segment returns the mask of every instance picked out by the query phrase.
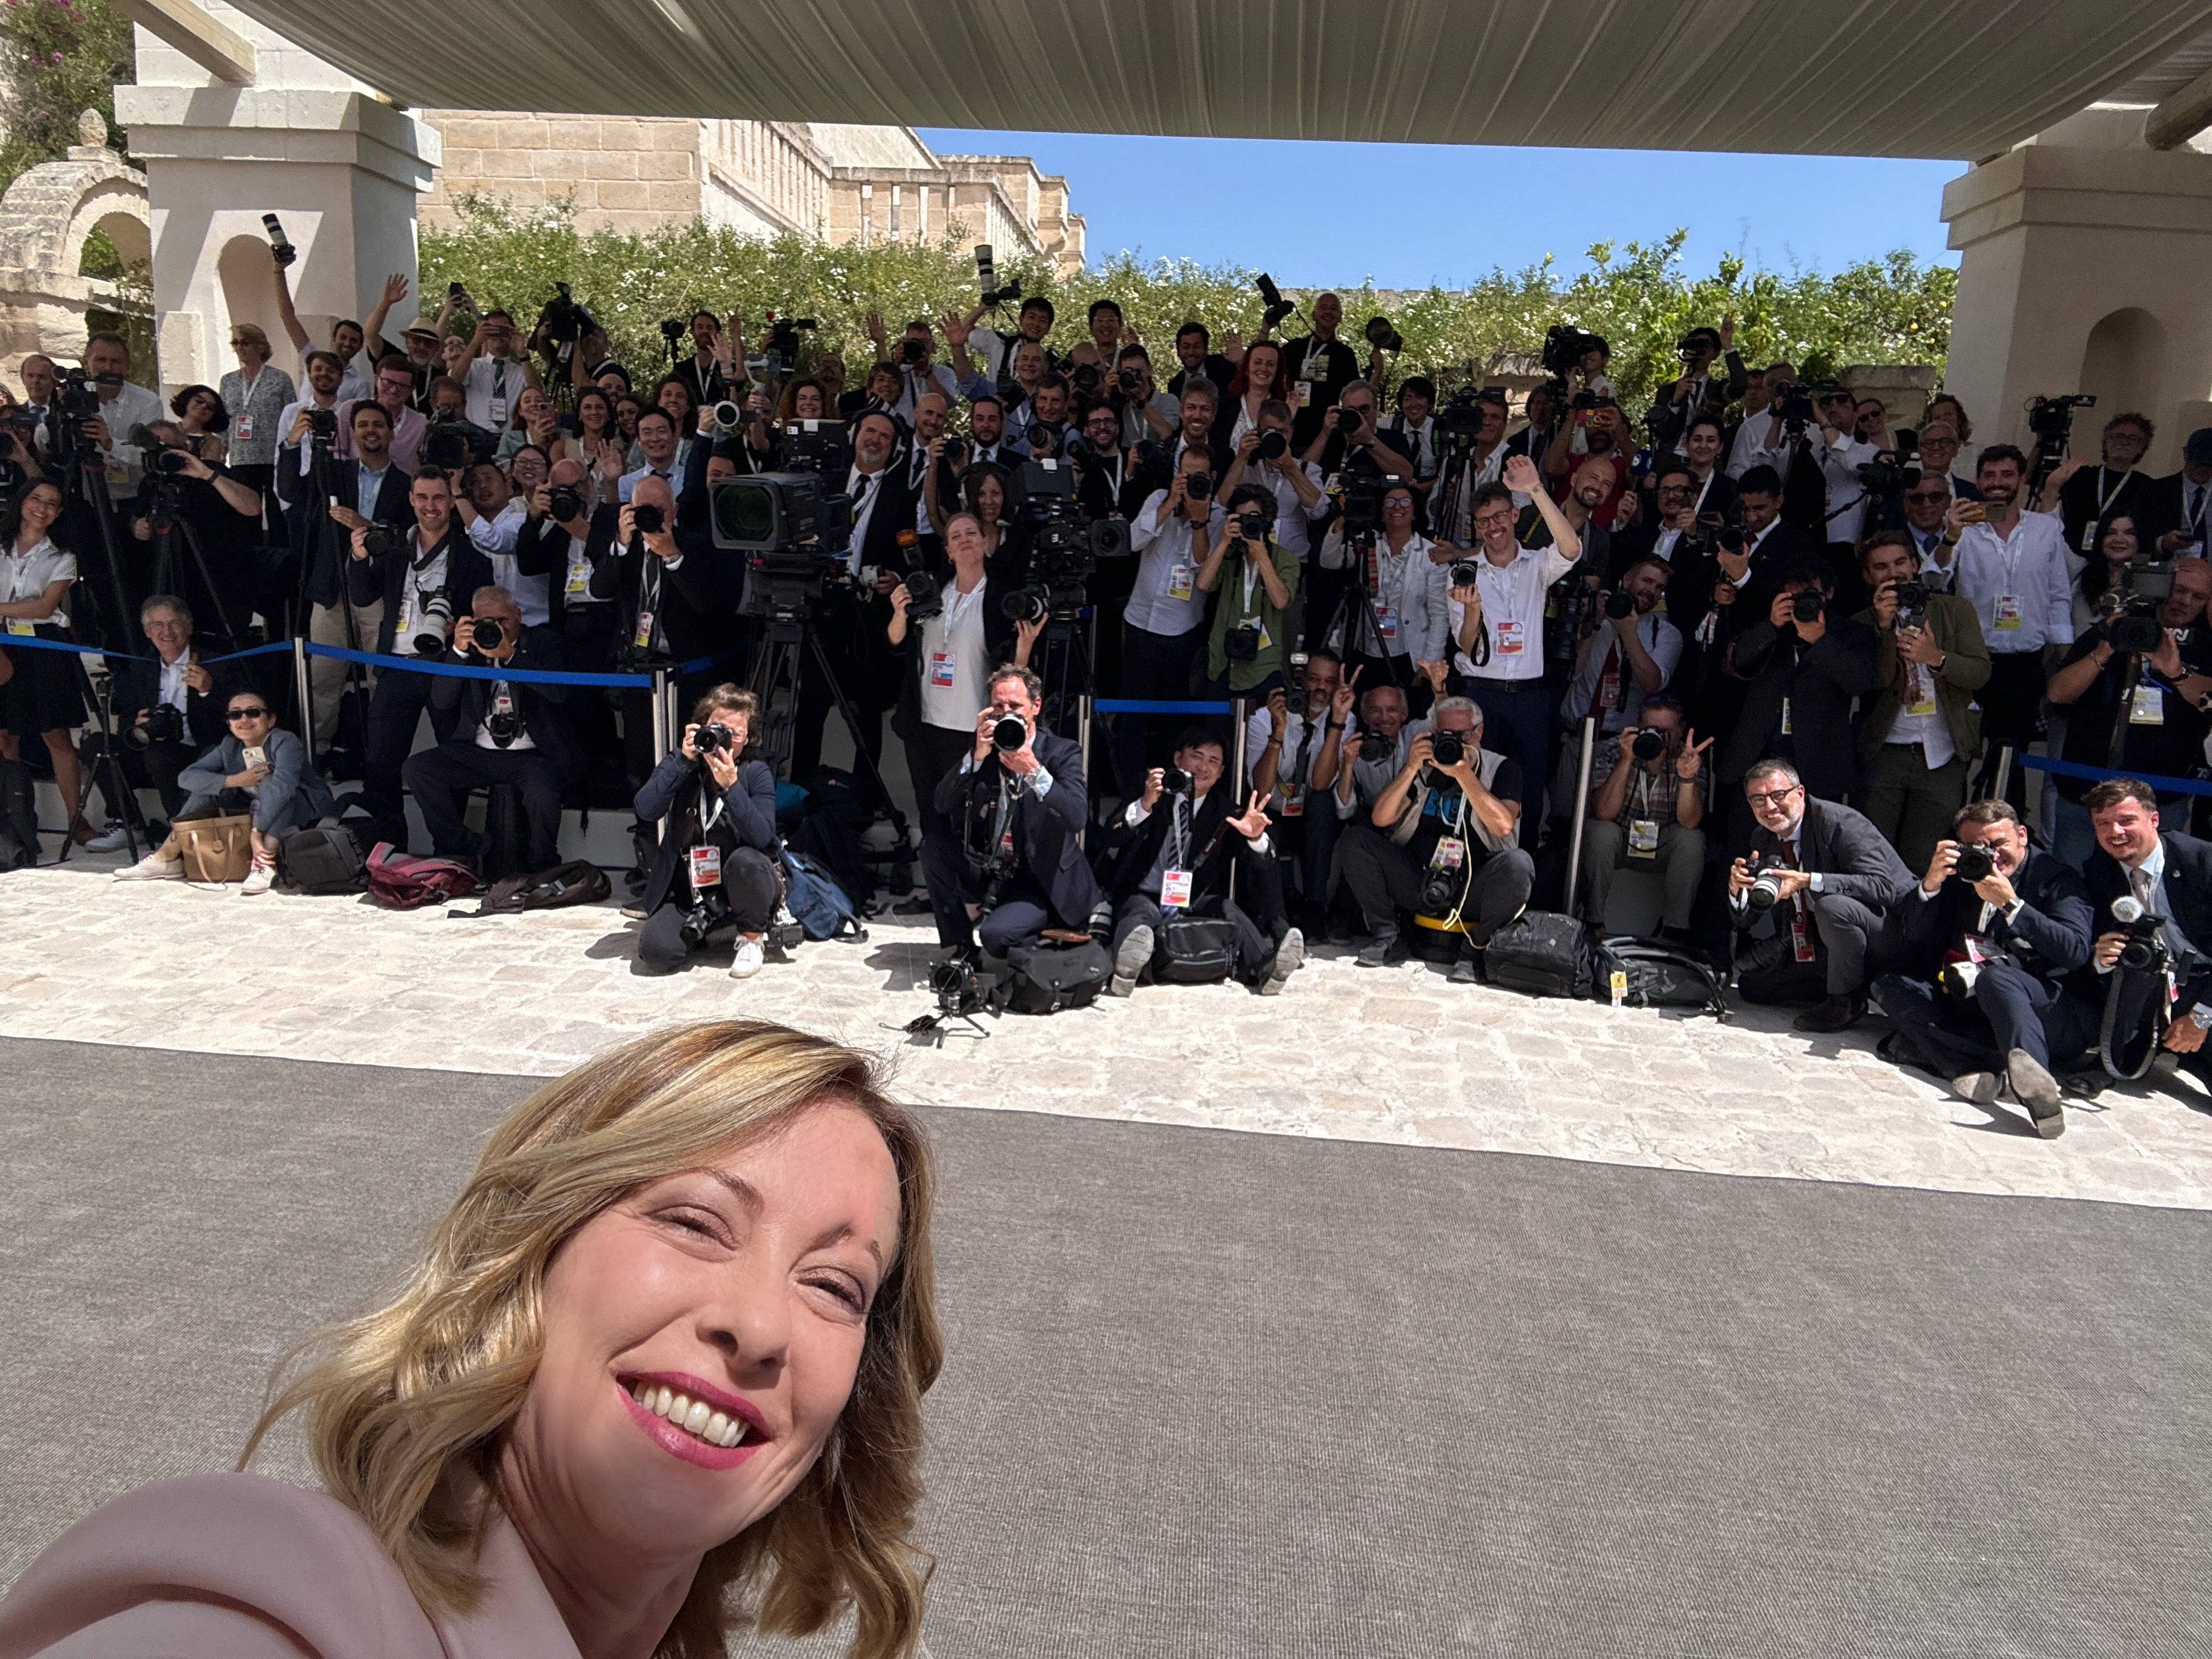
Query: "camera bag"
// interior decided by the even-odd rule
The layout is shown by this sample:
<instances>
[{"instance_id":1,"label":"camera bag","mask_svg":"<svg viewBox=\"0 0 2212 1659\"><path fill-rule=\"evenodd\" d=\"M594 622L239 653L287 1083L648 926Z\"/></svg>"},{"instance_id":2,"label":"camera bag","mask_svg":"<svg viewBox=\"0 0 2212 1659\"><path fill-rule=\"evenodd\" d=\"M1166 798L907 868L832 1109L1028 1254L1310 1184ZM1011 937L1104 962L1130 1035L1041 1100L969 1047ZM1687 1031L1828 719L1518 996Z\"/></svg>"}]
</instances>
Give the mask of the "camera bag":
<instances>
[{"instance_id":1,"label":"camera bag","mask_svg":"<svg viewBox=\"0 0 2212 1659\"><path fill-rule=\"evenodd\" d=\"M829 872L810 857L793 852L787 847L782 851L787 881L785 903L810 939L824 940L844 937L857 942L866 942L867 931L858 921L853 902Z\"/></svg>"},{"instance_id":2,"label":"camera bag","mask_svg":"<svg viewBox=\"0 0 2212 1659\"><path fill-rule=\"evenodd\" d=\"M1595 942L1594 948L1594 973L1589 995L1600 1001L1610 1001L1612 975L1618 971L1626 976L1625 1004L1641 1007L1690 1007L1710 1012L1724 1023L1729 1017L1720 976L1709 963L1693 953L1660 940L1621 936Z\"/></svg>"},{"instance_id":3,"label":"camera bag","mask_svg":"<svg viewBox=\"0 0 2212 1659\"><path fill-rule=\"evenodd\" d=\"M1078 945L1015 947L1007 956L1009 971L993 993L999 1006L1010 1012L1045 1015L1066 1008L1090 1006L1112 975L1112 962L1103 945L1092 939Z\"/></svg>"},{"instance_id":4,"label":"camera bag","mask_svg":"<svg viewBox=\"0 0 2212 1659\"><path fill-rule=\"evenodd\" d=\"M308 828L295 830L284 837L279 847L279 869L284 885L307 895L331 896L357 892L367 884L366 860L354 832L342 824L325 828Z\"/></svg>"},{"instance_id":5,"label":"camera bag","mask_svg":"<svg viewBox=\"0 0 2212 1659\"><path fill-rule=\"evenodd\" d=\"M477 912L451 912L461 915L512 914L599 903L609 897L612 886L605 872L588 861L573 860L536 872L507 876L494 883L483 897Z\"/></svg>"},{"instance_id":6,"label":"camera bag","mask_svg":"<svg viewBox=\"0 0 2212 1659\"><path fill-rule=\"evenodd\" d=\"M1175 913L1165 917L1158 931L1152 964L1154 981L1158 983L1212 983L1228 978L1237 960L1237 933L1234 924L1224 917L1202 917Z\"/></svg>"},{"instance_id":7,"label":"camera bag","mask_svg":"<svg viewBox=\"0 0 2212 1659\"><path fill-rule=\"evenodd\" d=\"M369 896L382 907L404 910L419 908L443 899L465 897L477 890L479 878L465 865L449 859L413 856L398 852L391 842L379 842L367 860Z\"/></svg>"},{"instance_id":8,"label":"camera bag","mask_svg":"<svg viewBox=\"0 0 2212 1659\"><path fill-rule=\"evenodd\" d=\"M1482 956L1485 973L1489 983L1535 996L1581 997L1589 994L1593 979L1593 951L1589 927L1577 918L1555 913L1528 910L1494 933Z\"/></svg>"}]
</instances>

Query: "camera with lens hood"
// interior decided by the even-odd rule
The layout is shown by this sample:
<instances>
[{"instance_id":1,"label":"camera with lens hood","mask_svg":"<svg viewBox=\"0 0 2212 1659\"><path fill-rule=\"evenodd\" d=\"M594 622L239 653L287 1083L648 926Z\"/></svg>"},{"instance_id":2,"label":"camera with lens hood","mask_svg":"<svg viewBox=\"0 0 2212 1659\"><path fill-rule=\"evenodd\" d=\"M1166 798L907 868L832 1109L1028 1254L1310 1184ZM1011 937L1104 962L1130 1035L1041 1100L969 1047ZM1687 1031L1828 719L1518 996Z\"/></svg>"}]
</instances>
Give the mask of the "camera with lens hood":
<instances>
[{"instance_id":1,"label":"camera with lens hood","mask_svg":"<svg viewBox=\"0 0 2212 1659\"><path fill-rule=\"evenodd\" d=\"M1468 750L1465 735L1460 732L1438 730L1431 733L1431 755L1434 763L1440 768L1456 766L1465 762Z\"/></svg>"},{"instance_id":2,"label":"camera with lens hood","mask_svg":"<svg viewBox=\"0 0 2212 1659\"><path fill-rule=\"evenodd\" d=\"M1665 734L1656 730L1644 729L1638 731L1632 744L1632 754L1638 762L1655 762L1664 754L1667 745Z\"/></svg>"},{"instance_id":3,"label":"camera with lens hood","mask_svg":"<svg viewBox=\"0 0 2212 1659\"><path fill-rule=\"evenodd\" d=\"M1986 880L1996 872L1995 860L1990 849L1985 845L1972 843L1960 845L1954 864L1953 872L1960 880L1970 885Z\"/></svg>"},{"instance_id":4,"label":"camera with lens hood","mask_svg":"<svg viewBox=\"0 0 2212 1659\"><path fill-rule=\"evenodd\" d=\"M907 574L903 581L910 600L906 611L909 622L918 622L942 615L944 611L942 584L934 574L923 570L915 570Z\"/></svg>"}]
</instances>

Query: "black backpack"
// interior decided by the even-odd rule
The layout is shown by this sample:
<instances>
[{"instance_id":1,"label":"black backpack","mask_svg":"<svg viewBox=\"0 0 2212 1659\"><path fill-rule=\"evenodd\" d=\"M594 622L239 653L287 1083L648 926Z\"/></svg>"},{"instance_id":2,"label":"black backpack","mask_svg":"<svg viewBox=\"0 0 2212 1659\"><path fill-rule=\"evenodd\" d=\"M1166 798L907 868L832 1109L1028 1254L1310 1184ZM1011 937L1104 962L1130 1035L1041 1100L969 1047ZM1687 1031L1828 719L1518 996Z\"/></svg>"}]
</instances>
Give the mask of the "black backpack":
<instances>
[{"instance_id":1,"label":"black backpack","mask_svg":"<svg viewBox=\"0 0 2212 1659\"><path fill-rule=\"evenodd\" d=\"M1625 1005L1643 1007L1690 1007L1710 1012L1724 1023L1729 1018L1721 977L1709 963L1693 953L1661 940L1620 936L1595 943L1593 980L1589 994L1597 1000L1610 1001L1613 975L1622 975Z\"/></svg>"},{"instance_id":2,"label":"black backpack","mask_svg":"<svg viewBox=\"0 0 2212 1659\"><path fill-rule=\"evenodd\" d=\"M288 887L308 895L333 896L360 892L367 887L366 859L353 830L341 824L327 828L306 828L290 832L281 842L279 851L280 872Z\"/></svg>"},{"instance_id":3,"label":"black backpack","mask_svg":"<svg viewBox=\"0 0 2212 1659\"><path fill-rule=\"evenodd\" d=\"M1235 967L1238 937L1234 924L1225 918L1200 917L1170 911L1159 929L1152 963L1154 980L1160 983L1213 983L1228 978Z\"/></svg>"},{"instance_id":4,"label":"black backpack","mask_svg":"<svg viewBox=\"0 0 2212 1659\"><path fill-rule=\"evenodd\" d=\"M477 911L453 913L471 915L511 914L599 903L609 897L612 887L606 872L590 862L576 860L534 873L507 876L495 883L484 896Z\"/></svg>"},{"instance_id":5,"label":"black backpack","mask_svg":"<svg viewBox=\"0 0 2212 1659\"><path fill-rule=\"evenodd\" d=\"M1094 940L1073 945L1015 947L1008 954L1009 972L993 992L996 1009L1026 1014L1048 1014L1063 1009L1090 1006L1112 975L1112 962L1104 947Z\"/></svg>"},{"instance_id":6,"label":"black backpack","mask_svg":"<svg viewBox=\"0 0 2212 1659\"><path fill-rule=\"evenodd\" d=\"M1526 911L1495 933L1483 953L1483 966L1487 982L1534 996L1581 997L1589 994L1594 978L1593 948L1589 926L1573 917L1550 912Z\"/></svg>"}]
</instances>

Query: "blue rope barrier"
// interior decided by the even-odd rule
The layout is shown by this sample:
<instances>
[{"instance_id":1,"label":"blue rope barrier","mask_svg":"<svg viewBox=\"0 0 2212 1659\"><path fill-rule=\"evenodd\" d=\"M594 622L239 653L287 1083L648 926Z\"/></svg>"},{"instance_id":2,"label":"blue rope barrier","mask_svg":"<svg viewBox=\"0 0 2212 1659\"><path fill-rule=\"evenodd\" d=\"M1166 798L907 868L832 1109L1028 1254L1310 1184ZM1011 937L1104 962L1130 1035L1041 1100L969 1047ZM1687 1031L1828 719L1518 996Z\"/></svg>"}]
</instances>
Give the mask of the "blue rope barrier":
<instances>
[{"instance_id":1,"label":"blue rope barrier","mask_svg":"<svg viewBox=\"0 0 2212 1659\"><path fill-rule=\"evenodd\" d=\"M27 635L0 634L0 645L9 648L26 647L66 653L76 655L95 655L130 661L151 662L158 659L151 657L70 641L49 640Z\"/></svg>"},{"instance_id":2,"label":"blue rope barrier","mask_svg":"<svg viewBox=\"0 0 2212 1659\"><path fill-rule=\"evenodd\" d=\"M650 690L654 683L651 676L574 673L552 671L482 667L421 659L410 659L309 642L306 647L308 655L376 666L391 671L418 672L448 677L519 683Z\"/></svg>"},{"instance_id":3,"label":"blue rope barrier","mask_svg":"<svg viewBox=\"0 0 2212 1659\"><path fill-rule=\"evenodd\" d=\"M2212 796L2212 781L2189 780L2096 768L2030 754L2018 757L2020 765L2026 769L2045 771L2054 775L2095 781L2131 777L2149 785L2157 794L2181 794Z\"/></svg>"},{"instance_id":4,"label":"blue rope barrier","mask_svg":"<svg viewBox=\"0 0 2212 1659\"><path fill-rule=\"evenodd\" d=\"M1234 704L1229 702L1162 701L1102 699L1094 701L1092 709L1097 713L1230 714L1234 713Z\"/></svg>"}]
</instances>

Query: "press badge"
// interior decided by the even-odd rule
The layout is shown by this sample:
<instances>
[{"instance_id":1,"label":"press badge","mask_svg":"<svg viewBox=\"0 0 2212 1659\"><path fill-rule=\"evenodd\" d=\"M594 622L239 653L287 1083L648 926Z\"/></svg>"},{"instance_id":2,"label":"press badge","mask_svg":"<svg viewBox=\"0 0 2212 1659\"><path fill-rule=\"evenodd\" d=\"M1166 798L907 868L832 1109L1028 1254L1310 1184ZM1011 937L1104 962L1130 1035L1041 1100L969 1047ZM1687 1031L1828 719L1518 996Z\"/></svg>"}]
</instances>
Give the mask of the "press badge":
<instances>
[{"instance_id":1,"label":"press badge","mask_svg":"<svg viewBox=\"0 0 2212 1659\"><path fill-rule=\"evenodd\" d=\"M1279 803L1277 810L1279 816L1285 818L1294 818L1303 816L1304 787L1283 784L1279 786Z\"/></svg>"},{"instance_id":2,"label":"press badge","mask_svg":"<svg viewBox=\"0 0 2212 1659\"><path fill-rule=\"evenodd\" d=\"M7 623L7 632L12 635L29 637L35 637L35 624L32 620L22 618L8 618Z\"/></svg>"},{"instance_id":3,"label":"press badge","mask_svg":"<svg viewBox=\"0 0 2212 1659\"><path fill-rule=\"evenodd\" d=\"M953 653L947 652L932 652L930 662L930 684L936 689L951 689L955 684L957 664Z\"/></svg>"},{"instance_id":4,"label":"press badge","mask_svg":"<svg viewBox=\"0 0 2212 1659\"><path fill-rule=\"evenodd\" d=\"M1655 856L1658 847L1660 826L1656 820L1632 818L1628 827L1628 851L1631 856L1647 857Z\"/></svg>"},{"instance_id":5,"label":"press badge","mask_svg":"<svg viewBox=\"0 0 2212 1659\"><path fill-rule=\"evenodd\" d=\"M694 893L720 883L721 870L720 848L713 844L703 844L689 848L690 877Z\"/></svg>"},{"instance_id":6,"label":"press badge","mask_svg":"<svg viewBox=\"0 0 2212 1659\"><path fill-rule=\"evenodd\" d=\"M1524 653L1526 642L1525 624L1518 620L1498 620L1492 624L1492 638L1498 655L1502 658L1517 657Z\"/></svg>"},{"instance_id":7,"label":"press badge","mask_svg":"<svg viewBox=\"0 0 2212 1659\"><path fill-rule=\"evenodd\" d=\"M633 644L635 649L650 650L654 614L650 611L641 611L638 614Z\"/></svg>"},{"instance_id":8,"label":"press badge","mask_svg":"<svg viewBox=\"0 0 2212 1659\"><path fill-rule=\"evenodd\" d=\"M1793 908L1790 928L1795 961L1801 963L1809 963L1815 960L1815 951L1806 915L1802 908Z\"/></svg>"},{"instance_id":9,"label":"press badge","mask_svg":"<svg viewBox=\"0 0 2212 1659\"><path fill-rule=\"evenodd\" d=\"M2015 596L1999 596L1995 601L1995 622L1996 629L2005 630L2020 630L2023 625L2021 600Z\"/></svg>"},{"instance_id":10,"label":"press badge","mask_svg":"<svg viewBox=\"0 0 2212 1659\"><path fill-rule=\"evenodd\" d=\"M1171 566L1169 591L1171 599L1180 601L1188 601L1194 596L1195 568L1186 562L1176 562Z\"/></svg>"},{"instance_id":11,"label":"press badge","mask_svg":"<svg viewBox=\"0 0 2212 1659\"><path fill-rule=\"evenodd\" d=\"M1783 699L1781 711L1780 734L1785 736L1794 735L1792 726L1790 700L1786 696Z\"/></svg>"},{"instance_id":12,"label":"press badge","mask_svg":"<svg viewBox=\"0 0 2212 1659\"><path fill-rule=\"evenodd\" d=\"M2130 725L2163 726L2163 691L2159 686L2139 683L2133 690L2130 717Z\"/></svg>"},{"instance_id":13,"label":"press badge","mask_svg":"<svg viewBox=\"0 0 2212 1659\"><path fill-rule=\"evenodd\" d=\"M564 588L565 596L573 599L588 599L589 581L591 572L588 559L580 558L570 564Z\"/></svg>"},{"instance_id":14,"label":"press badge","mask_svg":"<svg viewBox=\"0 0 2212 1659\"><path fill-rule=\"evenodd\" d=\"M251 414L240 413L234 420L234 440L240 441L251 441L254 435L254 421Z\"/></svg>"},{"instance_id":15,"label":"press badge","mask_svg":"<svg viewBox=\"0 0 2212 1659\"><path fill-rule=\"evenodd\" d=\"M1160 903L1164 908L1181 908L1189 907L1192 896L1192 872L1170 869L1163 872Z\"/></svg>"},{"instance_id":16,"label":"press badge","mask_svg":"<svg viewBox=\"0 0 2212 1659\"><path fill-rule=\"evenodd\" d=\"M488 424L495 428L501 428L506 426L509 416L508 401L506 398L495 397L489 400Z\"/></svg>"},{"instance_id":17,"label":"press badge","mask_svg":"<svg viewBox=\"0 0 2212 1659\"><path fill-rule=\"evenodd\" d=\"M1438 841L1432 854L1431 869L1443 871L1455 871L1465 866L1466 847L1464 841L1453 837L1444 837Z\"/></svg>"},{"instance_id":18,"label":"press badge","mask_svg":"<svg viewBox=\"0 0 2212 1659\"><path fill-rule=\"evenodd\" d=\"M1398 615L1395 606L1378 605L1376 608L1376 623L1383 641L1394 646L1398 635ZM1394 651L1384 654L1395 654Z\"/></svg>"}]
</instances>

